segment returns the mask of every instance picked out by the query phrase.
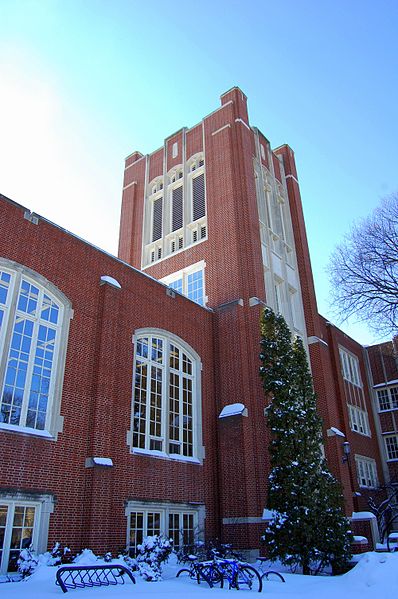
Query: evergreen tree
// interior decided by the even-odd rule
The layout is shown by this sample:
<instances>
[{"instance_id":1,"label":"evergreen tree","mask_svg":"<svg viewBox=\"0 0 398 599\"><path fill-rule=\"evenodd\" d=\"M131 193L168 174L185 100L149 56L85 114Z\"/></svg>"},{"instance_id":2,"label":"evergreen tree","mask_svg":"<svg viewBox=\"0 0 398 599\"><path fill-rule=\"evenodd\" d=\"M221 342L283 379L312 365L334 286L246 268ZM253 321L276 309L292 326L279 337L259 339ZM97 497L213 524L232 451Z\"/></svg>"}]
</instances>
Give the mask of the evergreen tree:
<instances>
[{"instance_id":1,"label":"evergreen tree","mask_svg":"<svg viewBox=\"0 0 398 599\"><path fill-rule=\"evenodd\" d=\"M343 569L351 557L350 549L351 537L349 530L349 522L342 510L343 499L340 485L328 470L321 451L322 437L322 424L316 409L316 401L304 346L300 338L292 340L290 331L283 317L266 308L261 319L261 362L260 373L265 393L272 400L267 409L267 418L271 433L270 451L271 461L271 471L269 477L268 508L275 513L263 537L269 558L273 560L280 559L284 564L301 566L304 573L310 573L310 562L317 562L319 570L329 563L336 569Z\"/></svg>"}]
</instances>

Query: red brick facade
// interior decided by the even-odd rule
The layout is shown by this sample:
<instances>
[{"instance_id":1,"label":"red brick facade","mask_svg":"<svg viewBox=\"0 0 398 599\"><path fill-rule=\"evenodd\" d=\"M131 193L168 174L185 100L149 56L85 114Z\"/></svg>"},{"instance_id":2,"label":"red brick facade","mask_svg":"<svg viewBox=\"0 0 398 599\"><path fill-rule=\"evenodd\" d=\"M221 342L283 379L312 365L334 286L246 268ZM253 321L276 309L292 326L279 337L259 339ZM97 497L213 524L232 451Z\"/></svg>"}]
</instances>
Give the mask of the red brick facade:
<instances>
[{"instance_id":1,"label":"red brick facade","mask_svg":"<svg viewBox=\"0 0 398 599\"><path fill-rule=\"evenodd\" d=\"M126 159L120 231L119 259L106 254L38 216L37 221L20 206L1 196L0 206L1 224L0 253L4 268L24 267L30 275L54 286L69 300L72 309L59 410L63 425L56 435L44 437L32 430L0 424L0 505L39 504L45 495L49 503L48 535L42 530L40 547L61 540L77 549L88 546L100 552L126 547L128 506L137 503L155 512L158 504L200 512L204 535L220 538L242 548L257 550L267 501L268 446L269 436L264 415L266 403L258 375L259 323L262 304L275 302L277 290L270 287L259 219L258 179L252 165L268 174L282 206L289 216L294 237L286 244L295 247L293 268L279 261L271 251L276 280L285 273L284 302L290 289L298 296L297 313L305 319L297 325L308 346L319 409L324 420L325 452L331 469L343 484L347 514L366 510L366 489L359 487L355 455L374 461L378 482L384 480L364 349L318 315L293 150L286 145L272 152L266 138L249 124L245 95L236 87L222 96L220 107L192 129L183 129L165 140L164 147L145 157L136 151ZM179 340L200 358L200 394L194 398L201 405L195 425L200 431L204 455L193 461L133 449L131 438L133 369L137 330L155 330ZM142 266L148 185L152 180L166 181L167 174L199 155L204 159L206 199L205 237L165 256L163 240L161 259ZM363 408L368 414L369 430L366 435L353 430L347 407L349 391L343 376L339 350L342 346L359 363ZM155 281L203 261L206 300L206 309ZM218 419L222 408L244 403L245 413ZM113 467L90 464L95 455L112 461ZM350 443L350 458L343 461L343 441ZM371 347L369 353L373 371L377 370ZM185 170L182 179L186 187L189 175Z\"/></svg>"}]
</instances>

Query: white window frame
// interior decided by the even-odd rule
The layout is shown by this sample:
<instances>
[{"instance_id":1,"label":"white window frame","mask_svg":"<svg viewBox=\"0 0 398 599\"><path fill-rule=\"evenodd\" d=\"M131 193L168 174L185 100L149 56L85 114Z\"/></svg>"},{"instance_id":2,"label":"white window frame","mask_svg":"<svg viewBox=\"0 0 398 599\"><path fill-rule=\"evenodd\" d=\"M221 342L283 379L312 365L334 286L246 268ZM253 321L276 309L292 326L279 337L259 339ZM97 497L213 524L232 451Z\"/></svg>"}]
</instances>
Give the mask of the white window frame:
<instances>
[{"instance_id":1,"label":"white window frame","mask_svg":"<svg viewBox=\"0 0 398 599\"><path fill-rule=\"evenodd\" d=\"M349 416L350 427L352 431L362 435L370 437L371 435L370 433L369 420L367 411L357 406L351 404L347 404Z\"/></svg>"},{"instance_id":2,"label":"white window frame","mask_svg":"<svg viewBox=\"0 0 398 599\"><path fill-rule=\"evenodd\" d=\"M181 515L188 514L193 515L194 525L195 540L203 540L204 536L204 531L205 509L204 505L194 505L187 503L155 502L157 501L136 501L132 500L127 502L125 510L125 514L127 518L127 529L126 546L129 553L132 548L130 543L131 529L131 515L134 513L144 513L143 537L147 536L147 522L144 517L151 513L160 513L160 535L169 537L169 514L177 514ZM180 535L180 544L182 540L182 535Z\"/></svg>"},{"instance_id":3,"label":"white window frame","mask_svg":"<svg viewBox=\"0 0 398 599\"><path fill-rule=\"evenodd\" d=\"M398 409L398 386L394 386L390 387L386 387L381 389L376 389L377 395L379 412L384 412L393 410ZM384 398L380 398L382 394L385 394ZM382 407L383 404L389 407ZM394 398L392 391L394 391Z\"/></svg>"},{"instance_id":4,"label":"white window frame","mask_svg":"<svg viewBox=\"0 0 398 599\"><path fill-rule=\"evenodd\" d=\"M205 272L206 262L202 260L201 262L196 263L160 279L161 282L169 286L176 281L180 279L182 280L182 294L188 297L188 277L196 272L202 271L203 291L203 303L195 302L202 306L206 306L208 299L205 292ZM192 301L195 301L191 297Z\"/></svg>"},{"instance_id":5,"label":"white window frame","mask_svg":"<svg viewBox=\"0 0 398 599\"><path fill-rule=\"evenodd\" d=\"M359 455L355 455L356 468L358 484L360 488L376 489L378 486L378 481L376 463L374 459L365 456Z\"/></svg>"},{"instance_id":6,"label":"white window frame","mask_svg":"<svg viewBox=\"0 0 398 599\"><path fill-rule=\"evenodd\" d=\"M54 499L52 495L39 494L19 492L14 494L0 490L0 505L6 505L8 509L2 559L0 561L0 575L7 574L10 549L10 545L15 507L35 507L35 515L32 539L33 550L38 553L43 553L47 548L50 515L54 510Z\"/></svg>"},{"instance_id":7,"label":"white window frame","mask_svg":"<svg viewBox=\"0 0 398 599\"><path fill-rule=\"evenodd\" d=\"M202 419L201 396L201 375L202 365L199 355L187 343L177 336L162 329L147 328L138 330L133 335L134 353L133 380L132 391L132 410L130 430L128 431L127 440L133 454L145 454L160 458L166 458L172 460L190 462L202 464L204 455L204 449L202 443ZM149 401L150 387L150 379L148 382L146 396L145 437L145 447L134 447L135 401L136 367L137 362L136 355L137 341L144 337L161 339L163 343L163 364L158 366L162 370L161 379L161 437L151 437L149 427L150 419L149 415L150 411ZM168 452L169 444L169 376L170 372L169 359L169 351L170 345L174 345L192 361L192 388L192 456ZM158 440L162 446L161 450L149 448L151 440ZM183 378L183 372L179 373Z\"/></svg>"},{"instance_id":8,"label":"white window frame","mask_svg":"<svg viewBox=\"0 0 398 599\"><path fill-rule=\"evenodd\" d=\"M342 375L344 379L359 388L363 388L360 371L359 361L358 357L353 354L346 349L340 346L339 349L341 368Z\"/></svg>"},{"instance_id":9,"label":"white window frame","mask_svg":"<svg viewBox=\"0 0 398 599\"><path fill-rule=\"evenodd\" d=\"M393 433L395 434L389 434L383 435L384 438L385 450L387 458L387 461L398 461L398 433ZM388 441L389 439L393 440L393 445L396 445L393 449L395 455L394 457L390 457L391 453L390 453L388 445Z\"/></svg>"},{"instance_id":10,"label":"white window frame","mask_svg":"<svg viewBox=\"0 0 398 599\"><path fill-rule=\"evenodd\" d=\"M41 275L22 265L4 258L0 258L0 270L6 272L11 275L11 282L8 293L6 311L0 333L0 406L1 402L14 326L17 313L17 303L20 286L23 280L39 289L39 306L45 294L58 305L59 310L57 326L41 319L39 315L33 316L19 312L25 319L35 323L29 358L23 398L21 418L19 425L4 422L0 422L0 430L24 433L51 439L56 439L59 432L63 431L63 418L60 414L60 408L66 356L66 352L70 321L73 316L72 304L61 291ZM26 418L29 396L28 392L33 370L33 365L38 332L40 323L56 331L55 343L44 429L39 429L26 426Z\"/></svg>"}]
</instances>

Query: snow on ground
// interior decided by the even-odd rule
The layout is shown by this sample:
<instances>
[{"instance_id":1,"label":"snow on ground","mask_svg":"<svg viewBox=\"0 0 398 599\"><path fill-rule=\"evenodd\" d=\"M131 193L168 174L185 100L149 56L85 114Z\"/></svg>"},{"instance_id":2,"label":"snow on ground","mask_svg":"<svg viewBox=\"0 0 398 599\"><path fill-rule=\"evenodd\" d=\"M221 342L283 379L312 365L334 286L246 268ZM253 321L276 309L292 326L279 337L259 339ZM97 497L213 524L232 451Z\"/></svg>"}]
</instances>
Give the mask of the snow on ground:
<instances>
[{"instance_id":1,"label":"snow on ground","mask_svg":"<svg viewBox=\"0 0 398 599\"><path fill-rule=\"evenodd\" d=\"M349 597L349 599L378 599L383 596L394 596L398 590L398 553L377 553L371 552L364 555L353 569L345 575L334 577L322 576L312 577L295 574L284 573L286 583L274 582L264 582L262 594L266 593L274 599L332 599ZM184 599L189 596L195 599L228 599L228 594L236 595L236 590L210 588L204 583L199 584L186 578L175 578L175 574L181 566L170 562L164 569L162 582L146 582L137 576L135 586L129 581L124 585L109 587L69 590L67 597L79 599L125 599L146 599ZM0 585L0 599L54 599L64 596L61 589L55 585L55 567L41 566L29 579L15 583L5 583ZM256 592L240 590L239 595L242 599L250 593L255 598Z\"/></svg>"}]
</instances>

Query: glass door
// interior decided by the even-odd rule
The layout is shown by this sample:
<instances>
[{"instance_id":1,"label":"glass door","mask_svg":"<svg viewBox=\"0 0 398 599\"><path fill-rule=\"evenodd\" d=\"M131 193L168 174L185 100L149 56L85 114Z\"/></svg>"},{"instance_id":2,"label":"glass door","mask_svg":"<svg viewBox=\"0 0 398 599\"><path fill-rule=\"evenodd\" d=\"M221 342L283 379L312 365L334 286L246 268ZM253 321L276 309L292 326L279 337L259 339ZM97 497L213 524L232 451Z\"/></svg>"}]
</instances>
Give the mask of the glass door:
<instances>
[{"instance_id":1,"label":"glass door","mask_svg":"<svg viewBox=\"0 0 398 599\"><path fill-rule=\"evenodd\" d=\"M37 507L27 504L19 504L14 501L6 504L0 504L0 574L5 574L8 572L16 572L18 569L18 560L21 549L29 548L31 544L35 542L35 524Z\"/></svg>"}]
</instances>

